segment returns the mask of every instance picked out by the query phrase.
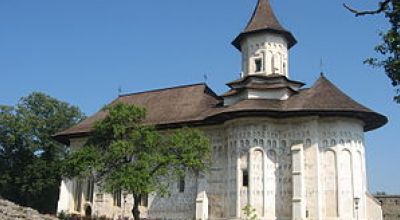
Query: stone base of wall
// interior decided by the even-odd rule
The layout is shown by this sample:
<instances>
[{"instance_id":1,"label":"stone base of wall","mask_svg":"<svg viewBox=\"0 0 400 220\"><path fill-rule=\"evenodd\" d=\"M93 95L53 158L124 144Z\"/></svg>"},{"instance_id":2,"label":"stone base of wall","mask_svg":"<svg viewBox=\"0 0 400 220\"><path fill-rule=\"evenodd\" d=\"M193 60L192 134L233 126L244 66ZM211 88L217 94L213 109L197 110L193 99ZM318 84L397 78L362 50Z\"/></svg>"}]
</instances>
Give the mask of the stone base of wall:
<instances>
[{"instance_id":1,"label":"stone base of wall","mask_svg":"<svg viewBox=\"0 0 400 220\"><path fill-rule=\"evenodd\" d=\"M57 220L57 218L46 215L42 215L35 210L26 207L22 207L15 204L6 200L0 199L0 219L3 220Z\"/></svg>"}]
</instances>

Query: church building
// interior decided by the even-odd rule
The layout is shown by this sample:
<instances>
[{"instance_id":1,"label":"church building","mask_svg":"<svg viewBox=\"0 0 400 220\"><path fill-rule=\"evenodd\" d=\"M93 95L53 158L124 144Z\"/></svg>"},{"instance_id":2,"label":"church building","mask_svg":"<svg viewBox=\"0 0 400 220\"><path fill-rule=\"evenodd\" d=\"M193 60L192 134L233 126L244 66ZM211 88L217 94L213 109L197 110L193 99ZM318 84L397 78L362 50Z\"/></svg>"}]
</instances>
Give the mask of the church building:
<instances>
[{"instance_id":1,"label":"church building","mask_svg":"<svg viewBox=\"0 0 400 220\"><path fill-rule=\"evenodd\" d=\"M212 166L206 174L198 176L188 173L185 178L171 187L171 195L167 197L151 195L141 201L142 218L175 220L208 219L212 220L245 219L244 207L248 205L254 208L258 219L271 220L382 220L381 204L368 193L364 134L387 124L387 118L358 103L345 94L322 74L314 84L307 88L303 83L290 78L289 61L289 50L298 43L292 33L281 25L275 15L268 0L258 0L255 10L245 29L231 42L242 55L242 72L240 78L227 84L229 90L220 96L205 84L187 85L119 96L113 103L120 102L146 107L148 113L145 123L155 125L160 129L172 129L186 126L200 128L208 136L212 149ZM112 218L131 217L132 196L119 191L113 195L101 192L93 180L82 181L66 179L61 183L58 211L72 214L106 216ZM72 150L84 146L94 122L105 117L106 112L100 111L77 125L56 135L58 141L70 146Z\"/></svg>"}]
</instances>

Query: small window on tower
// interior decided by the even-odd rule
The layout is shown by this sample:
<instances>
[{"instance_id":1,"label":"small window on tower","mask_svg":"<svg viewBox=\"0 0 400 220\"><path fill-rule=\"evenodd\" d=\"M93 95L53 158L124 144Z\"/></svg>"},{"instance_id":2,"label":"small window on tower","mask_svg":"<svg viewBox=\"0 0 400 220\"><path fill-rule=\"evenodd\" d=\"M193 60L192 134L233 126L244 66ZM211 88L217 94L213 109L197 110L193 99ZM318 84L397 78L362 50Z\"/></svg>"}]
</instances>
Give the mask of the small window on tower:
<instances>
[{"instance_id":1,"label":"small window on tower","mask_svg":"<svg viewBox=\"0 0 400 220\"><path fill-rule=\"evenodd\" d=\"M248 187L249 183L249 175L247 170L243 170L243 181L242 185L245 187Z\"/></svg>"},{"instance_id":2,"label":"small window on tower","mask_svg":"<svg viewBox=\"0 0 400 220\"><path fill-rule=\"evenodd\" d=\"M261 72L262 70L262 59L261 58L257 58L256 60L255 58L255 72Z\"/></svg>"}]
</instances>

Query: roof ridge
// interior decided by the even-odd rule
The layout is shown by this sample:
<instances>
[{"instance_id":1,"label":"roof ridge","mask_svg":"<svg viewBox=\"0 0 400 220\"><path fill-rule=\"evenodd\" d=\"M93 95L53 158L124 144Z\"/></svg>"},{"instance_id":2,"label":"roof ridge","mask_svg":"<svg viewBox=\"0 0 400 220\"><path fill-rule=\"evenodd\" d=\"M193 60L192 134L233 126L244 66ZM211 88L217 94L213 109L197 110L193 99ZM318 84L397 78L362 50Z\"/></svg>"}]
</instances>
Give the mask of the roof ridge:
<instances>
[{"instance_id":1,"label":"roof ridge","mask_svg":"<svg viewBox=\"0 0 400 220\"><path fill-rule=\"evenodd\" d=\"M200 86L202 85L208 88L209 88L207 84L205 83L193 83L195 84L191 84L176 86L163 88L148 90L139 92L135 92L123 94L122 94L117 97L125 97L135 95L146 93L160 92L161 91L177 89L191 87Z\"/></svg>"}]
</instances>

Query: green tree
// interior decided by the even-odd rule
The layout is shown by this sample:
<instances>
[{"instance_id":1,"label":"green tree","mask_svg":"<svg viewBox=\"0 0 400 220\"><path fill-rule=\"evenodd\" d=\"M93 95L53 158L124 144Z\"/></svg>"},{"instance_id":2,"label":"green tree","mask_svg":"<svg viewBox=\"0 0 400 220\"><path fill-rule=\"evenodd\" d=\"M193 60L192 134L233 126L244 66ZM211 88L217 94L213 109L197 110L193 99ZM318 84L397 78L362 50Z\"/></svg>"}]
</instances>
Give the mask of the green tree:
<instances>
[{"instance_id":1,"label":"green tree","mask_svg":"<svg viewBox=\"0 0 400 220\"><path fill-rule=\"evenodd\" d=\"M135 220L140 220L139 204L142 197L151 193L168 194L169 184L181 178L188 172L198 173L207 170L209 162L209 142L202 132L196 129L185 128L161 133L152 126L144 125L143 121L146 116L146 109L137 106L124 104L118 104L104 109L109 113L105 119L97 122L94 126L88 141L84 147L76 150L65 160L64 171L67 177L85 177L89 175L94 175L96 180L102 187L104 191L111 193L121 191L133 195L133 202L132 213Z\"/></svg>"},{"instance_id":2,"label":"green tree","mask_svg":"<svg viewBox=\"0 0 400 220\"><path fill-rule=\"evenodd\" d=\"M66 156L66 148L52 139L52 135L77 123L84 117L78 108L57 100L42 93L33 93L28 96L21 98L19 102L16 106L0 106L0 196L16 203L34 208L42 212L49 213L55 213L57 203L59 186L61 179L60 161Z\"/></svg>"},{"instance_id":3,"label":"green tree","mask_svg":"<svg viewBox=\"0 0 400 220\"><path fill-rule=\"evenodd\" d=\"M257 220L257 216L256 209L251 206L252 205L247 204L242 210L243 210L243 214L246 216L246 220Z\"/></svg>"},{"instance_id":4,"label":"green tree","mask_svg":"<svg viewBox=\"0 0 400 220\"><path fill-rule=\"evenodd\" d=\"M396 91L396 95L394 96L394 100L398 103L400 103L400 36L399 32L400 24L400 0L383 0L378 2L378 7L376 10L364 11L357 10L345 4L344 5L348 10L355 14L355 16L359 16L379 14L384 14L388 20L390 24L389 30L379 33L382 38L382 43L375 47L375 51L380 54L380 58L369 58L364 62L375 67L380 67L384 69L386 74L391 80L392 84Z\"/></svg>"}]
</instances>

